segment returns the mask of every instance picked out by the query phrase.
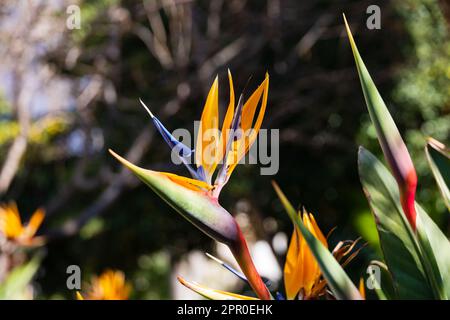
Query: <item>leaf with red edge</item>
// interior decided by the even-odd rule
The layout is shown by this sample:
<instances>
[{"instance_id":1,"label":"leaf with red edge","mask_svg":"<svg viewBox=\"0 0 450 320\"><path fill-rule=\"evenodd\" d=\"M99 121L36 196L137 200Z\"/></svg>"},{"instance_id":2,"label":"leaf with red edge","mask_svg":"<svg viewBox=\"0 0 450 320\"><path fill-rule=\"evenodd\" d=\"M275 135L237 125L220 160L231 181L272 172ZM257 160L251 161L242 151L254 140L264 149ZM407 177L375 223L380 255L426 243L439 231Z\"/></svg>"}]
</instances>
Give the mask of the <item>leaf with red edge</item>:
<instances>
[{"instance_id":1,"label":"leaf with red edge","mask_svg":"<svg viewBox=\"0 0 450 320\"><path fill-rule=\"evenodd\" d=\"M385 157L397 182L400 194L401 204L404 212L413 230L416 228L416 212L414 204L417 181L417 177L415 169L405 144L394 122L363 61L360 55L344 14L345 25L354 57L361 85L364 96L371 120L376 130L377 136Z\"/></svg>"}]
</instances>

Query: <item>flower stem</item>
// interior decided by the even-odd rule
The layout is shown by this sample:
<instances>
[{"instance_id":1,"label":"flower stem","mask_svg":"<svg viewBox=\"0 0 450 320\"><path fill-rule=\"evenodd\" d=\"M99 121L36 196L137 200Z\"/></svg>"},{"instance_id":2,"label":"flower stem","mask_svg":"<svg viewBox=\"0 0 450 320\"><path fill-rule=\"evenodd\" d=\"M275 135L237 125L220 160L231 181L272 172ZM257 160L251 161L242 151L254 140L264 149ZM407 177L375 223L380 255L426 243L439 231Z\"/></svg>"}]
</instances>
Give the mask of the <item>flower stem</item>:
<instances>
[{"instance_id":1,"label":"flower stem","mask_svg":"<svg viewBox=\"0 0 450 320\"><path fill-rule=\"evenodd\" d=\"M242 271L245 275L250 285L259 298L263 300L271 300L271 295L265 284L256 269L252 259L245 239L239 226L237 225L238 232L239 236L238 237L239 241L229 246L230 250L237 261Z\"/></svg>"}]
</instances>

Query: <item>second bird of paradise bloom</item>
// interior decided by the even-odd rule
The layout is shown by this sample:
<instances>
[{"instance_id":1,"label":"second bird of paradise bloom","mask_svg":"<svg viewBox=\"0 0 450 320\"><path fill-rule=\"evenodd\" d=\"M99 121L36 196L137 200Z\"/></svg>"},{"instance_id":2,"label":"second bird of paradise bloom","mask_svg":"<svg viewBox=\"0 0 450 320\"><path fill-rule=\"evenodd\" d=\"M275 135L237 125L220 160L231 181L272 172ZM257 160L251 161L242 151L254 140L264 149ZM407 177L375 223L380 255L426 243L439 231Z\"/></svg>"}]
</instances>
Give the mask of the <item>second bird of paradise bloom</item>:
<instances>
[{"instance_id":1,"label":"second bird of paradise bloom","mask_svg":"<svg viewBox=\"0 0 450 320\"><path fill-rule=\"evenodd\" d=\"M232 172L254 143L261 127L265 112L268 98L269 77L267 73L265 79L245 102L242 94L236 105L232 76L228 70L228 76L230 91L230 99L221 129L219 127L219 111L218 78L215 79L208 94L202 114L195 151L191 149L176 139L141 100L141 104L147 109L155 126L175 154L187 168L192 178L185 177L171 173L147 170L134 165L111 150L111 154L128 168L180 214L203 232L215 240L226 244L230 249L248 280L252 288L261 299L270 299L271 295L255 268L242 232L234 218L218 202L219 195L223 187L228 181ZM191 164L189 159L193 155L195 163Z\"/></svg>"},{"instance_id":2,"label":"second bird of paradise bloom","mask_svg":"<svg viewBox=\"0 0 450 320\"><path fill-rule=\"evenodd\" d=\"M13 203L0 205L0 235L1 235L11 242L21 246L35 246L43 243L43 238L35 236L37 231L44 220L45 214L44 209L39 209L35 211L26 225L23 224L16 204L12 202Z\"/></svg>"},{"instance_id":3,"label":"second bird of paradise bloom","mask_svg":"<svg viewBox=\"0 0 450 320\"><path fill-rule=\"evenodd\" d=\"M316 299L330 294L327 289L327 282L323 277L319 266L307 244L297 227L295 227L291 239L286 256L286 260L284 268L284 281L286 296L287 299L292 300L296 298L306 300ZM179 277L178 280L185 286L205 297L211 299L252 300L256 298L209 288L199 284L191 282ZM332 252L337 261L344 267L357 255L361 248L354 250L358 240L353 241L349 240L339 242L335 247ZM298 213L307 229L328 249L327 239L319 228L313 215L303 210L303 213ZM360 284L360 291L361 295L365 296L363 281Z\"/></svg>"},{"instance_id":4,"label":"second bird of paradise bloom","mask_svg":"<svg viewBox=\"0 0 450 320\"><path fill-rule=\"evenodd\" d=\"M114 270L106 270L99 276L93 277L89 285L89 289L83 294L77 291L77 300L127 300L129 297L131 289L131 285L126 282L125 276L122 271Z\"/></svg>"},{"instance_id":5,"label":"second bird of paradise bloom","mask_svg":"<svg viewBox=\"0 0 450 320\"><path fill-rule=\"evenodd\" d=\"M326 280L322 276L319 266L306 241L302 236L298 228L295 226L287 253L284 271L284 280L287 299L293 299L298 296L301 299L316 299L327 294ZM340 241L331 252L336 259L344 267L356 256L361 249L353 250L360 239L352 240ZM324 236L317 223L313 215L303 210L303 214L298 213L305 226L327 249L328 247L327 237Z\"/></svg>"}]
</instances>

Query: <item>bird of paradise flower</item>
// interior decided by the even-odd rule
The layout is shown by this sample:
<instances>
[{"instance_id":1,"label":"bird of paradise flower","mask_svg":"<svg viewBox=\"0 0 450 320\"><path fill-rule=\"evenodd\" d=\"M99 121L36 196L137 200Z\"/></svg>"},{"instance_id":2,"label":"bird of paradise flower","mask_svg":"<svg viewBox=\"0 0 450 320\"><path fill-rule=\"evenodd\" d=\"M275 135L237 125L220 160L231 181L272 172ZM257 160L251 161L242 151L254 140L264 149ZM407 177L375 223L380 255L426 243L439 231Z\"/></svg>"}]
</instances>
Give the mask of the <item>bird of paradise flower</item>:
<instances>
[{"instance_id":1,"label":"bird of paradise flower","mask_svg":"<svg viewBox=\"0 0 450 320\"><path fill-rule=\"evenodd\" d=\"M191 174L193 179L169 173L163 172L168 178L185 187L205 191L213 198L217 198L237 165L249 150L255 141L261 127L267 104L269 79L268 73L263 82L245 103L241 94L235 111L235 97L231 72L228 72L230 91L230 101L223 122L221 130L219 132L218 91L218 77L216 77L210 90L202 113L197 140L196 149L192 150L176 139L172 135L153 114L141 99L140 101L149 114L155 126L172 150L181 160ZM260 109L254 124L254 117L262 95L262 101ZM195 156L195 165L190 164L187 159L193 155ZM213 184L212 181L214 172L218 171ZM219 164L223 165L216 171Z\"/></svg>"},{"instance_id":2,"label":"bird of paradise flower","mask_svg":"<svg viewBox=\"0 0 450 320\"><path fill-rule=\"evenodd\" d=\"M98 276L94 276L91 281L89 285L89 289L83 294L77 291L76 295L78 300L127 300L129 297L131 289L131 285L126 281L124 273L121 271L108 269Z\"/></svg>"},{"instance_id":3,"label":"bird of paradise flower","mask_svg":"<svg viewBox=\"0 0 450 320\"><path fill-rule=\"evenodd\" d=\"M43 221L45 216L45 213L43 209L38 209L35 211L26 225L22 224L22 222L19 211L15 202L10 202L12 203L0 205L0 235L2 235L10 242L22 246L35 246L40 245L44 242L44 238L35 236L36 233Z\"/></svg>"},{"instance_id":4,"label":"bird of paradise flower","mask_svg":"<svg viewBox=\"0 0 450 320\"><path fill-rule=\"evenodd\" d=\"M226 244L233 254L254 291L262 299L272 299L271 295L256 269L251 258L247 245L240 228L234 218L218 202L219 195L223 187L228 181L233 171L254 143L262 124L267 105L269 81L269 76L266 72L265 79L247 100L241 94L235 109L235 97L232 76L229 70L228 75L230 90L230 101L223 121L221 133L219 135L218 88L218 78L216 77L210 90L202 113L196 147L194 151L176 139L161 123L141 100L142 105L147 109L155 126L170 147L180 158L191 174L192 178L183 177L172 173L147 170L134 165L111 150L109 152L152 189L179 213L199 229L215 240ZM185 157L195 155L195 165L190 164ZM213 183L213 176L216 171L215 179ZM257 109L260 104L258 114Z\"/></svg>"}]
</instances>

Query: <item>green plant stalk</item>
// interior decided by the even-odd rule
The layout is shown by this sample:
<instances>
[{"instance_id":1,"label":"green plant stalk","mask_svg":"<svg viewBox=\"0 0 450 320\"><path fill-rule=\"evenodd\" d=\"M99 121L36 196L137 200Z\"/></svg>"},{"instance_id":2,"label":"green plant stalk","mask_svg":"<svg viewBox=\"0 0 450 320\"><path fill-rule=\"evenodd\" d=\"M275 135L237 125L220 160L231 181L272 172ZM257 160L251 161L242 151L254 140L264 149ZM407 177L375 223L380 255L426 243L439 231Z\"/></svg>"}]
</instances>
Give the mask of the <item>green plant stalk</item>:
<instances>
[{"instance_id":1,"label":"green plant stalk","mask_svg":"<svg viewBox=\"0 0 450 320\"><path fill-rule=\"evenodd\" d=\"M371 120L376 130L378 139L384 155L397 182L400 194L401 205L405 215L413 230L416 231L416 219L417 215L414 202L417 184L417 174L406 146L396 126L363 61L360 55L344 14L344 21L359 77L362 89Z\"/></svg>"}]
</instances>

